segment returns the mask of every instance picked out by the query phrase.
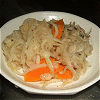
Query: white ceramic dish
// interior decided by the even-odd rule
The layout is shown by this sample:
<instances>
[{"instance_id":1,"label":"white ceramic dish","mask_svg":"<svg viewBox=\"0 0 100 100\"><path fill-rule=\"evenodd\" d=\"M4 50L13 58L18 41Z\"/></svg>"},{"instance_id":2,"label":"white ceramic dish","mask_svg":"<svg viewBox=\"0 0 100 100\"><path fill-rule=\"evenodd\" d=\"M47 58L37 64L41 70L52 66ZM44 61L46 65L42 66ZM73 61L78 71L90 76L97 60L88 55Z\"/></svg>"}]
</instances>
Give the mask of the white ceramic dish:
<instances>
[{"instance_id":1,"label":"white ceramic dish","mask_svg":"<svg viewBox=\"0 0 100 100\"><path fill-rule=\"evenodd\" d=\"M11 20L1 27L1 44L2 42L6 36L10 34L15 30L19 29L19 27L26 18L34 18L38 20L43 20L44 18L48 21L52 19L52 18L56 19L60 19L63 18L65 23L66 24L67 24L72 21L72 22L74 21L82 27L87 31L91 28L92 28L91 36L92 40L92 43L94 48L93 53L88 59L92 66L88 69L85 75L81 77L80 78L79 80L68 85L65 89L61 89L60 86L61 83L51 84L48 86L47 87L45 90L41 89L41 87L37 82L33 83L27 83L23 81L23 78L16 75L9 69L5 61L2 50L1 51L1 72L2 76L3 76L11 82L19 87L24 90L30 93L34 93L49 94L54 94L58 95L60 94L65 95L63 94L70 95L75 94L83 90L97 82L100 79L99 74L99 66L100 68L99 61L99 41L100 37L99 34L99 30L100 30L98 26L97 26L91 22L87 20L82 18L75 15L69 14L70 13L59 12L46 11L42 12L36 12L27 14L16 18Z\"/></svg>"}]
</instances>

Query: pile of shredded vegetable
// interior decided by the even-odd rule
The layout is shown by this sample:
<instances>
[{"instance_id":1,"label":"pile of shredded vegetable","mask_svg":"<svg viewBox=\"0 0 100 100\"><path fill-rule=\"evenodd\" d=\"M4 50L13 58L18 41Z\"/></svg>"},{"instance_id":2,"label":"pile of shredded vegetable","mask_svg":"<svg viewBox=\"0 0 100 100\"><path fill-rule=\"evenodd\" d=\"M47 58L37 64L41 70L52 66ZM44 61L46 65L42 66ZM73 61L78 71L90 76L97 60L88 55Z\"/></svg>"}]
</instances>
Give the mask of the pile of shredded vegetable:
<instances>
[{"instance_id":1,"label":"pile of shredded vegetable","mask_svg":"<svg viewBox=\"0 0 100 100\"><path fill-rule=\"evenodd\" d=\"M91 29L90 30L90 31L86 33L85 30L78 25L75 25L75 22L71 22L68 24L64 24L64 23L63 19L57 20L52 19L48 22L44 19L43 21L39 21L35 19L31 18L29 18L24 20L23 24L19 27L19 30L14 30L12 34L6 37L2 44L2 47L5 58L8 65L14 73L24 76L24 80L27 82L36 82L40 81L41 85L42 83L44 89L48 84L58 82L63 82L61 87L63 87L67 84L72 82L78 80L81 75L85 74L85 73L87 69L90 65L88 61L86 59L88 56L92 54L93 47L90 43L89 40Z\"/></svg>"}]
</instances>

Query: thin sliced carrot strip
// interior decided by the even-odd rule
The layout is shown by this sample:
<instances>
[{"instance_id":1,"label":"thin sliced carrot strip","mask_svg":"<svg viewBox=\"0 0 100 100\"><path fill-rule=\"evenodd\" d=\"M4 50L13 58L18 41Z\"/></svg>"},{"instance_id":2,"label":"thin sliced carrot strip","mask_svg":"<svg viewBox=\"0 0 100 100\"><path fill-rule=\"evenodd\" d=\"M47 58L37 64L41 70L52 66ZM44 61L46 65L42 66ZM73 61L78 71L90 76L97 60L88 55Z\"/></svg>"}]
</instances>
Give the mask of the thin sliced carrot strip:
<instances>
[{"instance_id":1,"label":"thin sliced carrot strip","mask_svg":"<svg viewBox=\"0 0 100 100\"><path fill-rule=\"evenodd\" d=\"M61 38L63 29L64 27L64 23L62 18L61 20L60 20L54 23L57 25L58 29L58 34L56 38L59 39ZM53 36L55 33L55 28L52 26L51 25L52 31Z\"/></svg>"}]
</instances>

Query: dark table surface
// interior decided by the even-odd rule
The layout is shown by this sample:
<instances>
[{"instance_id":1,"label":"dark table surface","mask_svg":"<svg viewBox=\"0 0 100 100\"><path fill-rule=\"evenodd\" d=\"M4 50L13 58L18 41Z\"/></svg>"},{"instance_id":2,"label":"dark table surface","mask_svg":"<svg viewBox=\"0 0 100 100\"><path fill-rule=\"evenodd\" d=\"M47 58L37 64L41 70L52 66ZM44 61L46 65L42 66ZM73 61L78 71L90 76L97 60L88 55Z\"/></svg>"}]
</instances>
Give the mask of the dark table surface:
<instances>
[{"instance_id":1,"label":"dark table surface","mask_svg":"<svg viewBox=\"0 0 100 100\"><path fill-rule=\"evenodd\" d=\"M31 12L40 11L59 11L71 13L77 15L86 19L92 22L98 26L99 28L100 26L100 0L52 0L54 1L50 0L24 0L23 2L20 0L1 0L1 4L0 9L1 14L0 27L1 27L8 21L12 19L21 15L26 14ZM99 100L100 100L100 81L99 81L93 85L86 89L76 94L71 96L65 95L64 96L58 95L46 95L34 94L30 94L26 92L19 88L16 88L14 84L13 84L7 80L2 76L0 74L0 94L1 100L30 100L34 99L41 100L50 99L54 100L59 99L59 100L68 99L72 100L79 99L89 99L94 100L92 99Z\"/></svg>"}]
</instances>

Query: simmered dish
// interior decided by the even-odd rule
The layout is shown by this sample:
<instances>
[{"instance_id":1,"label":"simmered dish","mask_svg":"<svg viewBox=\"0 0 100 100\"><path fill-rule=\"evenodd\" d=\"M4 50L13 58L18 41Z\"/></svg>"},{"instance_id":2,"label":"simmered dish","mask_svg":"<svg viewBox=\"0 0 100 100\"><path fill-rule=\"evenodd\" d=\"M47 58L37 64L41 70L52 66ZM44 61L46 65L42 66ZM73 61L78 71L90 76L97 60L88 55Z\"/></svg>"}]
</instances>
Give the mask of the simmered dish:
<instances>
[{"instance_id":1,"label":"simmered dish","mask_svg":"<svg viewBox=\"0 0 100 100\"><path fill-rule=\"evenodd\" d=\"M44 89L49 83L62 82L62 87L63 87L67 84L72 82L78 80L81 75L84 75L87 69L90 65L88 61L86 59L88 56L92 54L93 46L89 43L91 29L87 32L82 28L78 25L75 24L75 22L67 24L64 23L63 19L57 20L53 19L47 22L45 19L42 21L37 20L33 18L29 18L24 20L23 24L19 27L19 30L14 30L12 34L6 37L2 44L2 47L6 62L7 62L8 67L16 74L23 76L25 81L28 82L36 82L40 81L41 85L42 83Z\"/></svg>"}]
</instances>

